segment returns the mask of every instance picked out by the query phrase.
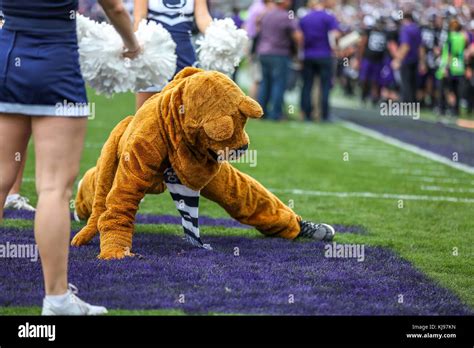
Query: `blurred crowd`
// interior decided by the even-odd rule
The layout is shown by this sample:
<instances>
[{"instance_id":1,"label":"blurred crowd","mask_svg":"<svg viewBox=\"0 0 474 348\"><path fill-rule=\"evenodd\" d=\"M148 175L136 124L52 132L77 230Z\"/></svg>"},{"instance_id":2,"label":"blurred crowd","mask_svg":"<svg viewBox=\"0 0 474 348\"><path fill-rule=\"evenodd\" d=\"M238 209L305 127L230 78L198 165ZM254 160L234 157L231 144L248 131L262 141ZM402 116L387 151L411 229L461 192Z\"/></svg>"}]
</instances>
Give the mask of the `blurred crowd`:
<instances>
[{"instance_id":1,"label":"blurred crowd","mask_svg":"<svg viewBox=\"0 0 474 348\"><path fill-rule=\"evenodd\" d=\"M307 120L330 121L332 116L329 101L330 92L337 86L345 96L358 98L364 106L377 106L384 101L417 102L441 116L457 116L461 114L472 114L474 101L474 0L426 0L422 1L372 0L252 0L227 0L223 1L210 1L210 11L214 18L231 17L238 27L247 30L251 41L247 60L252 81L249 93L263 105L266 118L276 120L286 118L289 111L284 102L286 92L293 90L299 93L301 118ZM105 19L103 12L95 0L79 0L79 11L97 20ZM123 1L132 13L133 0Z\"/></svg>"},{"instance_id":2,"label":"blurred crowd","mask_svg":"<svg viewBox=\"0 0 474 348\"><path fill-rule=\"evenodd\" d=\"M472 115L474 98L474 7L472 3L464 4L460 1L455 2L456 6L451 2L414 2L407 6L393 2L385 1L373 4L367 3L357 13L342 5L335 13L340 20L340 28L344 34L356 29L361 36L360 42L337 53L337 76L346 94L350 95L358 93L362 101L376 104L381 100L391 99L406 102L419 102L422 107L430 108L439 115L458 116L462 109Z\"/></svg>"},{"instance_id":3,"label":"blurred crowd","mask_svg":"<svg viewBox=\"0 0 474 348\"><path fill-rule=\"evenodd\" d=\"M334 86L339 86L345 95L357 97L364 104L378 106L381 102L389 100L410 103L417 102L443 116L457 116L462 112L472 114L474 101L474 6L460 1L399 2L395 1L359 1L357 7L351 2L339 2L332 0L310 0L303 6L299 6L297 0L255 0L244 25L255 42L250 58L254 79L253 94L265 108L267 118L278 119L284 118L283 94L286 89L301 85L301 111L303 119L330 121L329 95Z\"/></svg>"}]
</instances>

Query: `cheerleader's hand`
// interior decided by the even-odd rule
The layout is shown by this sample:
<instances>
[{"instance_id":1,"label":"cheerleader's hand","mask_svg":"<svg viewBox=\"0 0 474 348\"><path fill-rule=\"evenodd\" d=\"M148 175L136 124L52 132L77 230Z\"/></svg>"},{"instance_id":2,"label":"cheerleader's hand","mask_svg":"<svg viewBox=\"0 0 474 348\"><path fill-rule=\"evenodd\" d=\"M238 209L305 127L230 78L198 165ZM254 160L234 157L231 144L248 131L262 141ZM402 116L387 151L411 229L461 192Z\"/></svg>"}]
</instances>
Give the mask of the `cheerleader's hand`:
<instances>
[{"instance_id":1,"label":"cheerleader's hand","mask_svg":"<svg viewBox=\"0 0 474 348\"><path fill-rule=\"evenodd\" d=\"M122 54L123 58L135 59L143 50L142 46L141 45L137 45L137 47L135 48L130 49L125 47L123 52Z\"/></svg>"}]
</instances>

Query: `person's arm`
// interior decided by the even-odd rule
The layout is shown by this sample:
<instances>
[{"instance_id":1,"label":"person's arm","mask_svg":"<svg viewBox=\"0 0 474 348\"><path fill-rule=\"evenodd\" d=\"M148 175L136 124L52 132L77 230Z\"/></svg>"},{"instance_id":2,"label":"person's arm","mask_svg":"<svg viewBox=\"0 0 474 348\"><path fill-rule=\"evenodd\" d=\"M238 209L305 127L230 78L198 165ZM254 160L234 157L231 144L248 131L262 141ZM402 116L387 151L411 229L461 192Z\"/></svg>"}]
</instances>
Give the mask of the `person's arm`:
<instances>
[{"instance_id":1,"label":"person's arm","mask_svg":"<svg viewBox=\"0 0 474 348\"><path fill-rule=\"evenodd\" d=\"M426 59L426 49L422 44L419 49L419 70L421 74L425 74L427 70Z\"/></svg>"},{"instance_id":2,"label":"person's arm","mask_svg":"<svg viewBox=\"0 0 474 348\"><path fill-rule=\"evenodd\" d=\"M340 30L339 23L336 18L337 17L331 16L329 17L328 28L328 38L331 49L335 52L338 50L338 41L342 34Z\"/></svg>"},{"instance_id":3,"label":"person's arm","mask_svg":"<svg viewBox=\"0 0 474 348\"><path fill-rule=\"evenodd\" d=\"M297 29L292 32L292 38L295 43L297 47L299 52L304 49L304 36L303 32L299 29Z\"/></svg>"},{"instance_id":4,"label":"person's arm","mask_svg":"<svg viewBox=\"0 0 474 348\"><path fill-rule=\"evenodd\" d=\"M387 44L387 46L389 53L391 57L396 57L396 56L398 49L398 43L396 40L392 39L390 39Z\"/></svg>"},{"instance_id":5,"label":"person's arm","mask_svg":"<svg viewBox=\"0 0 474 348\"><path fill-rule=\"evenodd\" d=\"M471 80L473 75L473 71L471 63L474 58L474 43L471 43L469 47L467 48L466 53L466 78L469 80Z\"/></svg>"},{"instance_id":6,"label":"person's arm","mask_svg":"<svg viewBox=\"0 0 474 348\"><path fill-rule=\"evenodd\" d=\"M367 33L364 33L361 37L361 39L358 45L357 56L357 58L359 62L362 61L362 57L364 56L366 46L368 41L368 37Z\"/></svg>"},{"instance_id":7,"label":"person's arm","mask_svg":"<svg viewBox=\"0 0 474 348\"><path fill-rule=\"evenodd\" d=\"M134 0L134 7L133 11L134 23L133 22L134 27L134 31L137 31L139 25L142 20L147 18L148 12L148 0Z\"/></svg>"},{"instance_id":8,"label":"person's arm","mask_svg":"<svg viewBox=\"0 0 474 348\"><path fill-rule=\"evenodd\" d=\"M123 55L126 57L133 59L140 53L140 46L134 34L131 20L129 15L123 4L122 0L99 0L99 4L103 7L105 13L109 19L111 23L122 38L126 51Z\"/></svg>"},{"instance_id":9,"label":"person's arm","mask_svg":"<svg viewBox=\"0 0 474 348\"><path fill-rule=\"evenodd\" d=\"M197 27L201 33L204 33L207 28L211 23L212 22L212 18L208 10L207 1L205 0L195 0L195 3L194 14Z\"/></svg>"},{"instance_id":10,"label":"person's arm","mask_svg":"<svg viewBox=\"0 0 474 348\"><path fill-rule=\"evenodd\" d=\"M396 70L400 69L401 65L401 63L404 59L408 53L410 49L410 46L406 43L402 43L399 47L394 58L392 62L392 67L395 71Z\"/></svg>"},{"instance_id":11,"label":"person's arm","mask_svg":"<svg viewBox=\"0 0 474 348\"><path fill-rule=\"evenodd\" d=\"M402 62L408 53L410 49L410 45L403 43L400 47L397 53L397 55L396 59Z\"/></svg>"}]
</instances>

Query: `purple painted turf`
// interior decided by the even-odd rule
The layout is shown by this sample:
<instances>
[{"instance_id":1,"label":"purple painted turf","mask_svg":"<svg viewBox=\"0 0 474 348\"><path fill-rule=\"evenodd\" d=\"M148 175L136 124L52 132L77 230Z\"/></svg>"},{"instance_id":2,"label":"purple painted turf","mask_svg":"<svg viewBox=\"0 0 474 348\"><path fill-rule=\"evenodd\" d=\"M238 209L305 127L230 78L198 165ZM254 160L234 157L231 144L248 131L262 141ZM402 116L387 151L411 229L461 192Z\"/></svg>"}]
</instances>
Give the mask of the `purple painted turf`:
<instances>
[{"instance_id":1,"label":"purple painted turf","mask_svg":"<svg viewBox=\"0 0 474 348\"><path fill-rule=\"evenodd\" d=\"M136 223L141 224L174 224L181 225L181 217L177 216L169 215L138 214L137 214ZM213 218L205 216L200 216L199 220L201 225L208 226L216 226L232 228L251 228L250 226L244 225L235 220L226 218ZM33 220L36 213L23 210L6 210L4 214L4 219L14 219ZM73 218L72 214L70 218Z\"/></svg>"},{"instance_id":2,"label":"purple painted turf","mask_svg":"<svg viewBox=\"0 0 474 348\"><path fill-rule=\"evenodd\" d=\"M421 148L435 153L450 159L453 157L453 153L458 153L458 162L474 165L474 132L466 130L446 126L440 123L435 123L403 117L382 117L377 111L371 110L365 110L357 112L349 109L338 108L337 113L340 117L365 127L370 128L379 132L398 139L404 142L415 145Z\"/></svg>"},{"instance_id":3,"label":"purple painted turf","mask_svg":"<svg viewBox=\"0 0 474 348\"><path fill-rule=\"evenodd\" d=\"M141 224L170 224L181 225L181 217L169 215L139 214L137 214L136 223ZM215 218L204 216L199 216L199 222L201 226L236 228L248 229L253 227L242 224L235 220L230 218ZM6 210L4 214L4 219L17 219L30 220L34 219L34 212L32 212L21 210ZM367 232L364 227L355 225L346 225L336 224L334 227L338 233L346 233L363 234Z\"/></svg>"},{"instance_id":4,"label":"purple painted turf","mask_svg":"<svg viewBox=\"0 0 474 348\"><path fill-rule=\"evenodd\" d=\"M324 243L308 242L294 242L273 238L205 237L205 241L212 244L214 251L193 248L178 237L164 234L137 233L134 239L134 252L144 255L142 259L137 258L108 262L95 259L98 249L97 239L91 246L70 249L70 281L79 287L81 297L90 302L105 305L112 309L182 309L189 313L206 313L210 312L260 314L331 315L362 315L366 314L395 315L455 315L472 314L471 310L462 304L458 298L449 291L439 286L387 249L376 247L365 247L365 262L358 262L354 259L328 259L324 257ZM42 297L40 264L24 259L0 259L0 306L39 306ZM12 228L1 228L0 243L34 243L32 231ZM179 294L185 294L185 304L178 303ZM296 302L290 305L287 300L292 293ZM398 304L398 294L403 294L404 303ZM239 247L240 256L234 256L234 247Z\"/></svg>"}]
</instances>

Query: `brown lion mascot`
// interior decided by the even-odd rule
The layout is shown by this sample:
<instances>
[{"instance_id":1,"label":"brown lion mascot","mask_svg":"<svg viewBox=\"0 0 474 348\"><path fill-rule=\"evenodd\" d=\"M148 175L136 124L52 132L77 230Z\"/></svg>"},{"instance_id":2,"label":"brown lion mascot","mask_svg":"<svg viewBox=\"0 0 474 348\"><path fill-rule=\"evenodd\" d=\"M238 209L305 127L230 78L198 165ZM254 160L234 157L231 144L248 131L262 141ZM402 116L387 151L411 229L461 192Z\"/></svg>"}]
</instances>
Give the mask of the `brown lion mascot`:
<instances>
[{"instance_id":1,"label":"brown lion mascot","mask_svg":"<svg viewBox=\"0 0 474 348\"><path fill-rule=\"evenodd\" d=\"M304 221L294 212L253 178L234 168L222 154L227 153L241 154L248 148L249 140L244 128L248 118L259 118L264 114L259 104L244 94L238 86L224 74L187 67L179 73L162 91L151 98L139 109L134 117L128 116L115 127L104 145L96 165L86 172L80 183L75 204L77 217L88 220L87 224L72 240L73 247L87 244L99 231L100 235L100 259L118 259L133 255L131 251L135 216L141 200L147 194L160 194L168 188L181 216L185 235L191 243L201 247L208 247L199 237L197 209L200 195L219 204L237 221L254 227L265 235L292 239L303 237L331 241L335 232L331 226Z\"/></svg>"}]
</instances>

